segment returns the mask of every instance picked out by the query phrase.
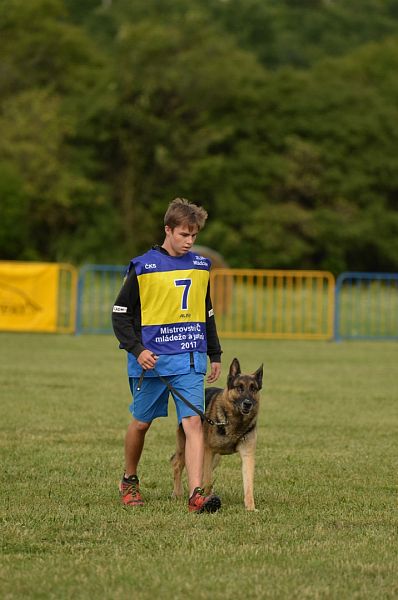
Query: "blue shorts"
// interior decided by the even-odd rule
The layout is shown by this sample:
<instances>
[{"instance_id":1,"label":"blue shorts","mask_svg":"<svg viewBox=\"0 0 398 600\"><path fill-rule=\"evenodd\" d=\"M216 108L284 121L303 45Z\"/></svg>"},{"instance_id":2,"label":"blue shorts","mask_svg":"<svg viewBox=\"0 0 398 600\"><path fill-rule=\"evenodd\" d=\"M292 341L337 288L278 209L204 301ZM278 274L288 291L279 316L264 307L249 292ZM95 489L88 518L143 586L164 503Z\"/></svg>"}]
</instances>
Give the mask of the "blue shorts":
<instances>
[{"instance_id":1,"label":"blue shorts","mask_svg":"<svg viewBox=\"0 0 398 600\"><path fill-rule=\"evenodd\" d=\"M129 408L134 418L140 421L148 423L159 417L166 417L168 414L168 401L170 392L165 384L158 377L148 377L143 379L141 389L137 391L137 386L140 378L130 377L129 380L130 388L133 396L133 400ZM165 377L171 385L191 403L200 410L204 411L204 374L200 373L196 373L192 366L190 373L170 376ZM179 398L175 395L174 400L176 407L178 422L179 424L183 418L198 415Z\"/></svg>"}]
</instances>

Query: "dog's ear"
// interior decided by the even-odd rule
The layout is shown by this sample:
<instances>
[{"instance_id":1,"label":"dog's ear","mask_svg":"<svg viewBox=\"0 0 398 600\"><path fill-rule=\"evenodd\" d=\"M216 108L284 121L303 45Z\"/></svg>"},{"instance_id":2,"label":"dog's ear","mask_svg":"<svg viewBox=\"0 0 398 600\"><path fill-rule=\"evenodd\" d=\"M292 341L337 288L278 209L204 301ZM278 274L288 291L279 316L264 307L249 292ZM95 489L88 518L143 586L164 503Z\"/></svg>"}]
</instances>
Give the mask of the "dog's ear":
<instances>
[{"instance_id":1,"label":"dog's ear","mask_svg":"<svg viewBox=\"0 0 398 600\"><path fill-rule=\"evenodd\" d=\"M240 364L237 358L234 358L230 366L229 374L227 378L227 386L229 390L233 387L233 383L235 379L241 372Z\"/></svg>"},{"instance_id":2,"label":"dog's ear","mask_svg":"<svg viewBox=\"0 0 398 600\"><path fill-rule=\"evenodd\" d=\"M259 390L263 389L262 388L263 372L263 363L257 370L254 374L254 376L258 385Z\"/></svg>"}]
</instances>

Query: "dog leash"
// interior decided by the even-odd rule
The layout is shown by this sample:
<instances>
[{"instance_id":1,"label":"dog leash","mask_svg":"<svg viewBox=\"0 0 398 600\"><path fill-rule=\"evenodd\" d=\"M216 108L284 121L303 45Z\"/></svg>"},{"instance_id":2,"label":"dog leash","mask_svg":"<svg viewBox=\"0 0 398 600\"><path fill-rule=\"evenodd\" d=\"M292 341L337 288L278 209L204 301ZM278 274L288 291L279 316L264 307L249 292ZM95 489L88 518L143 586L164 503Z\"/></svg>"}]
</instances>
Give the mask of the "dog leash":
<instances>
[{"instance_id":1,"label":"dog leash","mask_svg":"<svg viewBox=\"0 0 398 600\"><path fill-rule=\"evenodd\" d=\"M220 422L214 421L206 416L203 411L199 409L191 403L179 392L173 387L167 379L159 374L155 368L151 369L159 379L165 384L169 391L173 396L176 396L180 399L190 408L200 416L202 420L204 420L208 423L213 426L223 426L227 425L227 422ZM143 369L137 385L137 391L140 391L145 374L145 369Z\"/></svg>"}]
</instances>

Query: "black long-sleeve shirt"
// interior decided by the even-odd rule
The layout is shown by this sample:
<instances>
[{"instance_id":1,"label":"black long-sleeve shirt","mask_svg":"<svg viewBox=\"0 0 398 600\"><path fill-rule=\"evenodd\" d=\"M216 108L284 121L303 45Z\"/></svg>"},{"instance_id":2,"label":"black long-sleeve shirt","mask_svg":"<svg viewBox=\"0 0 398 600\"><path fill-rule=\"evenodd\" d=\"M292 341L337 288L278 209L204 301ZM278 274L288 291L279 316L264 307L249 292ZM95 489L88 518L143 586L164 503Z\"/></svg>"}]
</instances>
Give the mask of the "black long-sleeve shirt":
<instances>
[{"instance_id":1,"label":"black long-sleeve shirt","mask_svg":"<svg viewBox=\"0 0 398 600\"><path fill-rule=\"evenodd\" d=\"M115 302L115 306L126 308L126 312L112 312L112 323L115 334L120 343L120 347L131 353L137 358L145 348L142 343L141 328L141 306L138 281L134 267L132 267L119 293ZM207 353L211 362L220 362L222 352L217 332L210 294L210 284L208 284L205 302L206 308L206 323ZM159 246L152 247L157 251L168 254L166 250Z\"/></svg>"}]
</instances>

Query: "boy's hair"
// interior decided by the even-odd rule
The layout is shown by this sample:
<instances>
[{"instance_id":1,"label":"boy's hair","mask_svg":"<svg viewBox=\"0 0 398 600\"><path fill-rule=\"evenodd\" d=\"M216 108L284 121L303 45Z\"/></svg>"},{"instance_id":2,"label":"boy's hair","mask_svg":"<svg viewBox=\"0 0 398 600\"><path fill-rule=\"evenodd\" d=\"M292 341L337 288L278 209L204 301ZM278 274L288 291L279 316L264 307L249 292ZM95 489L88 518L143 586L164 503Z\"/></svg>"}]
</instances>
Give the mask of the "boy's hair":
<instances>
[{"instance_id":1,"label":"boy's hair","mask_svg":"<svg viewBox=\"0 0 398 600\"><path fill-rule=\"evenodd\" d=\"M194 204L183 198L175 198L169 205L164 217L164 225L169 226L172 230L176 227L184 224L188 225L190 231L197 227L199 232L204 226L208 215L205 209Z\"/></svg>"}]
</instances>

